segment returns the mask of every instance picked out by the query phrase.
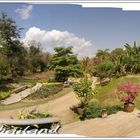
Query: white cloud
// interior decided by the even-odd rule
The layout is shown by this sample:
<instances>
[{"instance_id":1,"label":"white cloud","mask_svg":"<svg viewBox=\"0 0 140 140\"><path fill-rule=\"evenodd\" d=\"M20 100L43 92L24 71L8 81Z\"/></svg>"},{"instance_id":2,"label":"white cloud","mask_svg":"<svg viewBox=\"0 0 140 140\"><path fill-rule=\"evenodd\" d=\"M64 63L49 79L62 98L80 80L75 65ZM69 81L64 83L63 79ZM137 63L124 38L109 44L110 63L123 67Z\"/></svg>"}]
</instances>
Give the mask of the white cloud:
<instances>
[{"instance_id":1,"label":"white cloud","mask_svg":"<svg viewBox=\"0 0 140 140\"><path fill-rule=\"evenodd\" d=\"M86 41L84 38L80 38L73 34L74 33L69 33L68 31L64 31L54 30L50 31L42 30L36 27L32 27L26 32L25 36L26 37L21 40L27 45L33 40L37 41L35 42L40 42L44 51L53 52L53 50L55 47L62 46L66 47L71 46L73 46L73 52L77 54L79 58L86 56L88 56L90 57L94 55L94 48L90 41Z\"/></svg>"},{"instance_id":2,"label":"white cloud","mask_svg":"<svg viewBox=\"0 0 140 140\"><path fill-rule=\"evenodd\" d=\"M16 14L17 12L23 20L26 20L30 18L33 7L33 5L30 5L26 6L28 5L23 5L22 7L15 10Z\"/></svg>"}]
</instances>

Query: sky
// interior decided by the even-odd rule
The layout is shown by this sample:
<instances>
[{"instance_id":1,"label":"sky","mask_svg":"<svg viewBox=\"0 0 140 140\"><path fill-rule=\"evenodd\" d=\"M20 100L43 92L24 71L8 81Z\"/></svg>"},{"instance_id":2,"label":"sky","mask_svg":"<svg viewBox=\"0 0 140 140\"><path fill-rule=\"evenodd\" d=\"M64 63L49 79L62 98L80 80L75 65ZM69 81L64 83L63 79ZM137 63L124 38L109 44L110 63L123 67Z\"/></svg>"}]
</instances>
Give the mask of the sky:
<instances>
[{"instance_id":1,"label":"sky","mask_svg":"<svg viewBox=\"0 0 140 140\"><path fill-rule=\"evenodd\" d=\"M44 4L10 3L5 3L7 4L0 3L0 11L5 11L8 15L10 17L15 20L18 27L23 27L24 29L21 34L21 40L27 45L31 40L35 40L36 42L40 42L42 45L42 49L45 51L53 52L54 47L63 46L67 47L69 46L73 46L73 51L77 54L79 58L87 56L91 57L94 56L98 49L104 49L108 48L108 49L112 50L116 48L122 48L125 43L133 44L134 41L140 43L140 11L124 11L120 8L83 8L79 5L69 4Z\"/></svg>"}]
</instances>

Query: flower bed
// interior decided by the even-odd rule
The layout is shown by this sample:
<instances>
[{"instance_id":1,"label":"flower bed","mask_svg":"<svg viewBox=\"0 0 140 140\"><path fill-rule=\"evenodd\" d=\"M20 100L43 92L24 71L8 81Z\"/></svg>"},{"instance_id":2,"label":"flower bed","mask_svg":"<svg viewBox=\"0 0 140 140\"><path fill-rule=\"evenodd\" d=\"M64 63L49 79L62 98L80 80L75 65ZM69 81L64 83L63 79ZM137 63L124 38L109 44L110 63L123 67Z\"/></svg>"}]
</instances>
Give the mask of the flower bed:
<instances>
[{"instance_id":1,"label":"flower bed","mask_svg":"<svg viewBox=\"0 0 140 140\"><path fill-rule=\"evenodd\" d=\"M36 99L41 99L46 98L51 95L57 94L59 92L63 89L63 83L44 83L42 87L40 88L42 89L40 89L34 93L27 97L27 99L33 100Z\"/></svg>"}]
</instances>

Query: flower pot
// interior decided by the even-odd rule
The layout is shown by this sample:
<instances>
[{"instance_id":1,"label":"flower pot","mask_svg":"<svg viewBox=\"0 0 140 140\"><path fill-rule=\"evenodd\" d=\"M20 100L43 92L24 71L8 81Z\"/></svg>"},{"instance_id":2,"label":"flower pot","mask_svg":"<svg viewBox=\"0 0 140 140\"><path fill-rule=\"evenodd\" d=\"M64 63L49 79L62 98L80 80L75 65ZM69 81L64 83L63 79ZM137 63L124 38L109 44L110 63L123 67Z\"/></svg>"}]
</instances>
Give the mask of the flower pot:
<instances>
[{"instance_id":1,"label":"flower pot","mask_svg":"<svg viewBox=\"0 0 140 140\"><path fill-rule=\"evenodd\" d=\"M124 103L124 111L127 112L133 112L133 111L135 107L134 103Z\"/></svg>"}]
</instances>

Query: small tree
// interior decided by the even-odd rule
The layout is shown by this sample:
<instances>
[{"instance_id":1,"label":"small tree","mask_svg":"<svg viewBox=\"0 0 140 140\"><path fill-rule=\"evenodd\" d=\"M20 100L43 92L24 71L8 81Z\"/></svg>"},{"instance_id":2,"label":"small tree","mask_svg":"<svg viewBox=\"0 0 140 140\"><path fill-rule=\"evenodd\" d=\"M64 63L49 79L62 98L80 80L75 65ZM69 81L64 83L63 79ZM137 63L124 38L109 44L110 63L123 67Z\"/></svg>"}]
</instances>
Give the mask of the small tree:
<instances>
[{"instance_id":1,"label":"small tree","mask_svg":"<svg viewBox=\"0 0 140 140\"><path fill-rule=\"evenodd\" d=\"M82 78L79 82L75 82L73 85L73 88L78 98L80 99L82 105L83 104L84 105L88 103L93 96L94 94L94 92L92 88L92 81L87 78L89 77L86 77Z\"/></svg>"},{"instance_id":2,"label":"small tree","mask_svg":"<svg viewBox=\"0 0 140 140\"><path fill-rule=\"evenodd\" d=\"M69 79L67 78L71 76L77 77L81 75L82 75L82 71L81 71L79 62L76 55L74 55L72 51L72 47L68 47L66 48L62 47L58 47L54 49L55 53L52 58L51 64L51 68L55 70L55 77L56 81L60 81L63 82Z\"/></svg>"}]
</instances>

